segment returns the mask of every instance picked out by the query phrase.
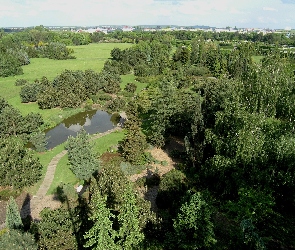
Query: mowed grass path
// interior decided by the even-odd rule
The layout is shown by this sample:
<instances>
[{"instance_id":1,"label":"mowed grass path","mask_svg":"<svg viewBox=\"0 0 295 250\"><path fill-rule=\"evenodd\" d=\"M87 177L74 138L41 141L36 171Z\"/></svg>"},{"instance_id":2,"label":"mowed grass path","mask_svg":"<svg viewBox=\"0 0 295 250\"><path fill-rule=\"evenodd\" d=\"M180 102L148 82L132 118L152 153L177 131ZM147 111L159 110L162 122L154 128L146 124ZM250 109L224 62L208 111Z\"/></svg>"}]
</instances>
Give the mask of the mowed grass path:
<instances>
[{"instance_id":1,"label":"mowed grass path","mask_svg":"<svg viewBox=\"0 0 295 250\"><path fill-rule=\"evenodd\" d=\"M74 50L76 59L64 60L55 60L44 58L32 58L30 64L23 67L24 74L22 75L3 78L0 78L0 95L12 105L17 108L25 115L31 112L37 113L39 112L47 123L51 124L58 123L65 118L76 113L82 111L78 109L69 109L63 110L59 109L41 110L38 107L37 103L22 104L19 95L21 86L14 86L16 79L25 79L32 82L36 79L40 79L45 75L49 80L53 80L60 73L67 69L72 70L83 70L91 69L99 73L103 67L105 61L110 57L110 53L113 48L117 47L121 49L124 49L132 46L132 44L122 43L98 43L96 44L92 44L80 46L71 46Z\"/></svg>"}]
</instances>

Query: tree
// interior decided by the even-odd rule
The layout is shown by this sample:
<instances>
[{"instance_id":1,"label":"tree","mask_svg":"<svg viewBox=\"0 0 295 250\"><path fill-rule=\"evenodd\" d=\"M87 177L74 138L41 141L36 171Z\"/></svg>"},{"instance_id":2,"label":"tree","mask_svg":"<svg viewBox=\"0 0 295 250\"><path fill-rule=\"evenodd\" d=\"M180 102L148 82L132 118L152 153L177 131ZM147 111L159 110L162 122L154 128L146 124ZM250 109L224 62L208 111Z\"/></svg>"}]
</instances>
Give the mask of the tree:
<instances>
[{"instance_id":1,"label":"tree","mask_svg":"<svg viewBox=\"0 0 295 250\"><path fill-rule=\"evenodd\" d=\"M213 228L213 224L211 221L211 210L200 193L196 193L191 196L189 201L184 203L181 207L176 219L174 221L173 226L175 230L175 236L177 243L178 249L201 249L213 246L216 242L214 235Z\"/></svg>"},{"instance_id":2,"label":"tree","mask_svg":"<svg viewBox=\"0 0 295 250\"><path fill-rule=\"evenodd\" d=\"M182 197L185 193L187 188L186 183L186 176L179 170L173 169L164 175L160 182L158 194L156 198L156 202L157 206L161 209L170 209L171 213L175 212L179 207L180 201Z\"/></svg>"},{"instance_id":3,"label":"tree","mask_svg":"<svg viewBox=\"0 0 295 250\"><path fill-rule=\"evenodd\" d=\"M32 134L30 141L34 146L36 151L38 152L42 152L46 151L47 139L50 137L46 137L46 134L44 132L40 131L37 132Z\"/></svg>"},{"instance_id":4,"label":"tree","mask_svg":"<svg viewBox=\"0 0 295 250\"><path fill-rule=\"evenodd\" d=\"M111 51L111 55L114 60L118 61L122 60L122 52L119 48L115 48Z\"/></svg>"},{"instance_id":5,"label":"tree","mask_svg":"<svg viewBox=\"0 0 295 250\"><path fill-rule=\"evenodd\" d=\"M124 89L126 91L131 93L135 93L137 87L136 84L132 83L127 83L127 84Z\"/></svg>"},{"instance_id":6,"label":"tree","mask_svg":"<svg viewBox=\"0 0 295 250\"><path fill-rule=\"evenodd\" d=\"M36 250L38 249L38 245L36 243L33 235L27 232L23 233L18 230L9 230L9 231L0 236L0 249L22 250L26 249L27 250Z\"/></svg>"},{"instance_id":7,"label":"tree","mask_svg":"<svg viewBox=\"0 0 295 250\"><path fill-rule=\"evenodd\" d=\"M22 102L25 103L31 102L35 102L37 101L37 97L39 90L39 83L33 83L31 84L25 84L21 89L20 95L21 99Z\"/></svg>"},{"instance_id":8,"label":"tree","mask_svg":"<svg viewBox=\"0 0 295 250\"><path fill-rule=\"evenodd\" d=\"M17 56L12 53L8 51L4 52L1 52L0 55L0 77L5 77L23 74L23 71L21 67L21 63L19 62Z\"/></svg>"},{"instance_id":9,"label":"tree","mask_svg":"<svg viewBox=\"0 0 295 250\"><path fill-rule=\"evenodd\" d=\"M40 179L42 166L39 159L35 158L32 154L24 145L23 141L19 138L12 136L8 138L4 138L0 140L0 182L2 186L11 186L14 188L20 189L26 186L30 186L36 183Z\"/></svg>"},{"instance_id":10,"label":"tree","mask_svg":"<svg viewBox=\"0 0 295 250\"><path fill-rule=\"evenodd\" d=\"M6 211L6 227L10 230L23 230L23 225L18 208L18 207L13 197L11 196L8 203Z\"/></svg>"},{"instance_id":11,"label":"tree","mask_svg":"<svg viewBox=\"0 0 295 250\"><path fill-rule=\"evenodd\" d=\"M139 214L139 209L136 204L136 197L132 188L130 184L127 186L123 195L123 203L120 210L120 214L118 216L118 220L120 227L118 234L118 239L119 237L118 243L123 249L132 250L130 249L138 248L140 243L144 240L144 235L141 231L140 227Z\"/></svg>"},{"instance_id":12,"label":"tree","mask_svg":"<svg viewBox=\"0 0 295 250\"><path fill-rule=\"evenodd\" d=\"M75 211L71 209L67 210L63 208L59 208L54 210L50 210L49 208L44 208L41 213L41 221L35 224L36 228L37 228L38 244L41 249L69 250L69 249L73 250L78 249L78 244L76 235L78 231L79 227L79 218L75 212Z\"/></svg>"},{"instance_id":13,"label":"tree","mask_svg":"<svg viewBox=\"0 0 295 250\"><path fill-rule=\"evenodd\" d=\"M110 72L102 71L100 74L100 79L102 83L103 89L106 93L115 94L117 94L120 90L120 86L121 80L120 75Z\"/></svg>"},{"instance_id":14,"label":"tree","mask_svg":"<svg viewBox=\"0 0 295 250\"><path fill-rule=\"evenodd\" d=\"M93 145L89 140L89 136L83 128L82 130L78 132L76 137L70 136L68 139L65 147L68 151L68 158L71 165L71 169L78 179L87 181L91 178L92 174L99 170L100 166L99 162L92 150Z\"/></svg>"},{"instance_id":15,"label":"tree","mask_svg":"<svg viewBox=\"0 0 295 250\"><path fill-rule=\"evenodd\" d=\"M124 123L124 127L127 129L127 133L120 145L121 151L122 156L129 162L133 164L141 164L144 151L147 147L147 145L145 137L141 130L140 125L141 127L141 122L139 118L138 117L137 106L135 103L131 102L128 105L126 113L127 115L128 120Z\"/></svg>"},{"instance_id":16,"label":"tree","mask_svg":"<svg viewBox=\"0 0 295 250\"><path fill-rule=\"evenodd\" d=\"M31 133L38 131L39 127L43 124L43 120L41 115L37 113L30 113L26 116L24 117L19 110L13 107L3 100L3 102L1 102L0 109L0 137L5 137L13 135L13 136L17 136L21 138L26 142L29 138Z\"/></svg>"},{"instance_id":17,"label":"tree","mask_svg":"<svg viewBox=\"0 0 295 250\"><path fill-rule=\"evenodd\" d=\"M101 250L110 249L118 249L118 247L115 243L116 232L113 228L113 220L115 217L111 212L109 208L106 207L106 203L107 197L100 194L100 192L96 192L91 202L92 216L88 219L93 221L94 225L83 237L88 240L84 247L91 247L91 249Z\"/></svg>"}]
</instances>

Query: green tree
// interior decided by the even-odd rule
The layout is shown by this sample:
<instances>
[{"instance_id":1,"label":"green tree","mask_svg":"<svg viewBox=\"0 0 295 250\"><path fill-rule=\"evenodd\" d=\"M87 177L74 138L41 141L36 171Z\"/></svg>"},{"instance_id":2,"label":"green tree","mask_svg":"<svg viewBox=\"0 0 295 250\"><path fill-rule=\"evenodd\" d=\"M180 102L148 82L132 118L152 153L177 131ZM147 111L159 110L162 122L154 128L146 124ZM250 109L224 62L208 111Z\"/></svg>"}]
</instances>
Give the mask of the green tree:
<instances>
[{"instance_id":1,"label":"green tree","mask_svg":"<svg viewBox=\"0 0 295 250\"><path fill-rule=\"evenodd\" d=\"M94 225L92 227L83 237L88 241L83 247L91 247L91 249L103 250L108 249L118 249L118 247L115 243L116 232L113 228L113 220L115 217L111 212L109 208L106 207L106 203L107 197L100 194L100 192L96 192L91 202L91 208L93 212L89 220L93 221Z\"/></svg>"},{"instance_id":2,"label":"green tree","mask_svg":"<svg viewBox=\"0 0 295 250\"><path fill-rule=\"evenodd\" d=\"M127 84L124 89L126 91L131 93L135 93L137 87L136 84L132 83L127 83Z\"/></svg>"},{"instance_id":3,"label":"green tree","mask_svg":"<svg viewBox=\"0 0 295 250\"><path fill-rule=\"evenodd\" d=\"M213 224L211 221L211 210L206 202L200 193L196 193L191 196L189 201L184 203L181 207L176 219L174 221L173 226L175 230L175 234L177 245L179 249L200 249L212 247L216 242L213 229Z\"/></svg>"},{"instance_id":4,"label":"green tree","mask_svg":"<svg viewBox=\"0 0 295 250\"><path fill-rule=\"evenodd\" d=\"M100 164L98 160L92 150L93 144L89 140L89 136L83 128L82 130L78 132L76 137L70 136L68 139L65 147L68 151L68 158L71 165L71 169L78 179L87 181L91 179L92 174L100 169Z\"/></svg>"},{"instance_id":5,"label":"green tree","mask_svg":"<svg viewBox=\"0 0 295 250\"><path fill-rule=\"evenodd\" d=\"M78 244L76 236L79 228L79 218L73 209L68 210L63 208L59 208L54 210L50 210L49 208L44 208L41 213L41 221L35 224L37 231L38 240L38 244L41 249L69 250L73 250L78 249Z\"/></svg>"},{"instance_id":6,"label":"green tree","mask_svg":"<svg viewBox=\"0 0 295 250\"><path fill-rule=\"evenodd\" d=\"M0 179L1 185L6 186L12 186L13 188L20 189L26 186L30 186L36 183L40 179L42 166L40 163L39 159L35 158L32 154L24 145L23 141L19 138L11 136L8 138L4 138L0 140Z\"/></svg>"},{"instance_id":7,"label":"green tree","mask_svg":"<svg viewBox=\"0 0 295 250\"><path fill-rule=\"evenodd\" d=\"M13 135L13 136L17 136L25 140L26 142L29 138L31 133L38 131L39 127L43 124L43 120L40 114L32 113L31 113L24 117L20 112L19 110L13 107L3 100L2 104L0 107L0 137L5 137Z\"/></svg>"},{"instance_id":8,"label":"green tree","mask_svg":"<svg viewBox=\"0 0 295 250\"><path fill-rule=\"evenodd\" d=\"M115 48L111 51L111 55L114 60L118 61L122 60L122 52L119 48Z\"/></svg>"},{"instance_id":9,"label":"green tree","mask_svg":"<svg viewBox=\"0 0 295 250\"><path fill-rule=\"evenodd\" d=\"M9 202L6 209L6 227L10 230L23 230L23 225L18 208L18 206L16 203L16 202L12 196L11 196L9 200Z\"/></svg>"},{"instance_id":10,"label":"green tree","mask_svg":"<svg viewBox=\"0 0 295 250\"><path fill-rule=\"evenodd\" d=\"M37 97L39 90L39 83L34 83L32 84L27 84L22 87L21 90L20 94L21 100L24 103L32 102L36 102L37 101Z\"/></svg>"},{"instance_id":11,"label":"green tree","mask_svg":"<svg viewBox=\"0 0 295 250\"><path fill-rule=\"evenodd\" d=\"M36 250L38 249L38 245L36 243L33 235L27 232L23 233L18 230L9 230L8 232L0 236L0 249L22 250Z\"/></svg>"},{"instance_id":12,"label":"green tree","mask_svg":"<svg viewBox=\"0 0 295 250\"><path fill-rule=\"evenodd\" d=\"M138 248L140 243L144 240L144 234L141 232L139 216L139 209L136 203L136 197L132 188L130 184L126 188L122 198L123 198L123 203L120 210L120 214L118 216L118 220L120 227L118 234L118 244L124 249L133 249Z\"/></svg>"},{"instance_id":13,"label":"green tree","mask_svg":"<svg viewBox=\"0 0 295 250\"><path fill-rule=\"evenodd\" d=\"M100 81L102 82L103 90L107 93L113 94L117 94L120 90L120 87L121 79L119 75L111 72L102 71L100 74Z\"/></svg>"},{"instance_id":14,"label":"green tree","mask_svg":"<svg viewBox=\"0 0 295 250\"><path fill-rule=\"evenodd\" d=\"M122 156L129 162L133 164L142 164L144 150L147 148L147 145L145 137L141 130L140 125L141 127L141 122L138 116L137 107L136 103L130 102L128 105L126 113L128 121L125 121L124 126L127 130L127 133L125 137L121 143L120 146Z\"/></svg>"},{"instance_id":15,"label":"green tree","mask_svg":"<svg viewBox=\"0 0 295 250\"><path fill-rule=\"evenodd\" d=\"M30 141L34 146L36 151L38 152L42 152L46 151L47 139L50 137L46 137L46 134L44 132L40 131L37 132L32 134L31 137Z\"/></svg>"}]
</instances>

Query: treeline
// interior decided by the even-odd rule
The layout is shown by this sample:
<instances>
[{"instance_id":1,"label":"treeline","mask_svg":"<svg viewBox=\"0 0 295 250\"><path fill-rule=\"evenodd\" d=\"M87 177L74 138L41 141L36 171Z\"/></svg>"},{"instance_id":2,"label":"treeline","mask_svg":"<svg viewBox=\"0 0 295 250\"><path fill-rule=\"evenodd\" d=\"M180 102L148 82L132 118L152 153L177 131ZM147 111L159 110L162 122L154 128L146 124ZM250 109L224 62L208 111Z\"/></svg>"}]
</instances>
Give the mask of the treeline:
<instances>
[{"instance_id":1,"label":"treeline","mask_svg":"<svg viewBox=\"0 0 295 250\"><path fill-rule=\"evenodd\" d=\"M34 28L27 29L23 31L15 33L9 33L1 32L0 35L0 76L4 77L12 75L22 74L22 65L30 64L30 58L43 57L60 60L68 59L72 59L73 50L65 47L71 45L85 45L96 42L117 42L138 43L142 41L150 42L155 41L171 46L182 45L188 45L193 40L200 37L207 41L212 41L221 48L232 50L239 42L244 41L253 42L257 55L266 53L275 46L280 46L284 45L295 46L295 36L289 35L285 33L269 33L265 35L261 33L247 33L243 34L239 33L223 32L219 33L215 32L193 31L167 31L147 32L141 31L127 32L117 31L106 34L102 32L95 32L91 34L84 32L58 31L51 31L45 28L41 25Z\"/></svg>"},{"instance_id":2,"label":"treeline","mask_svg":"<svg viewBox=\"0 0 295 250\"><path fill-rule=\"evenodd\" d=\"M121 79L119 75L113 72L103 71L101 73L97 73L91 70L81 71L77 71L65 70L52 81L49 81L45 76L40 80L37 79L33 84L23 80L17 80L15 85L22 85L20 93L21 100L23 103L32 102L37 102L41 109L48 109L57 107L66 108L73 108L80 107L82 103L88 100L91 100L97 103L100 98L108 98L103 95L104 93L115 94L120 91L120 87ZM108 99L112 99L110 95Z\"/></svg>"}]
</instances>

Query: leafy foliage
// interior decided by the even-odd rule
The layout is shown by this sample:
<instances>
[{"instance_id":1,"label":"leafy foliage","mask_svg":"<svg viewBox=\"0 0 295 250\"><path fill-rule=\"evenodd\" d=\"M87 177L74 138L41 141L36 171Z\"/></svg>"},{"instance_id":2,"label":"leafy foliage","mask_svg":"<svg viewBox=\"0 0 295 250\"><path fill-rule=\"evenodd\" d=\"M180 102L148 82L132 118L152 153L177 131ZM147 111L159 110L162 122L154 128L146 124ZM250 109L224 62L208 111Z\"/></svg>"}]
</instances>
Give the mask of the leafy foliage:
<instances>
[{"instance_id":1,"label":"leafy foliage","mask_svg":"<svg viewBox=\"0 0 295 250\"><path fill-rule=\"evenodd\" d=\"M34 146L36 151L38 152L42 152L46 151L47 139L46 134L43 132L39 131L37 132L32 134L31 137L30 141Z\"/></svg>"},{"instance_id":2,"label":"leafy foliage","mask_svg":"<svg viewBox=\"0 0 295 250\"><path fill-rule=\"evenodd\" d=\"M169 209L174 210L178 207L181 197L185 194L186 190L186 176L180 171L175 169L170 171L164 175L163 176L160 182L158 194L156 200L157 206L162 209Z\"/></svg>"},{"instance_id":3,"label":"leafy foliage","mask_svg":"<svg viewBox=\"0 0 295 250\"><path fill-rule=\"evenodd\" d=\"M73 210L68 210L61 208L55 210L51 210L46 207L41 213L41 221L36 224L38 241L38 246L42 249L78 249L78 244L76 238L76 234L78 230L78 220L77 216Z\"/></svg>"},{"instance_id":4,"label":"leafy foliage","mask_svg":"<svg viewBox=\"0 0 295 250\"><path fill-rule=\"evenodd\" d=\"M211 215L212 211L200 193L196 193L191 196L189 202L183 203L178 214L176 219L174 221L173 226L175 230L175 236L177 240L177 245L179 249L197 249L208 248L214 245L216 241L213 230L213 224L211 221Z\"/></svg>"},{"instance_id":5,"label":"leafy foliage","mask_svg":"<svg viewBox=\"0 0 295 250\"><path fill-rule=\"evenodd\" d=\"M18 60L16 56L12 53L7 51L8 52L1 52L0 55L0 77L5 77L23 74L23 71L21 67L21 63Z\"/></svg>"},{"instance_id":6,"label":"leafy foliage","mask_svg":"<svg viewBox=\"0 0 295 250\"><path fill-rule=\"evenodd\" d=\"M124 126L127 130L127 134L123 140L120 144L120 150L122 155L125 159L126 160L132 164L142 165L144 154L144 151L147 147L147 145L144 134L141 132L140 128L141 122L138 117L137 112L137 108L136 104L132 103L129 103L128 108L126 112L128 119L124 124Z\"/></svg>"},{"instance_id":7,"label":"leafy foliage","mask_svg":"<svg viewBox=\"0 0 295 250\"><path fill-rule=\"evenodd\" d=\"M3 249L24 250L22 249L32 250L36 250L38 249L38 245L36 243L32 234L28 233L27 232L23 233L17 230L9 230L8 232L0 236L0 248Z\"/></svg>"},{"instance_id":8,"label":"leafy foliage","mask_svg":"<svg viewBox=\"0 0 295 250\"><path fill-rule=\"evenodd\" d=\"M92 145L89 141L89 136L85 130L81 130L76 137L70 136L67 141L66 148L68 151L68 155L69 161L71 165L71 169L78 179L82 180L88 180L91 178L92 174L98 171L100 167L99 161L95 156L92 150Z\"/></svg>"},{"instance_id":9,"label":"leafy foliage","mask_svg":"<svg viewBox=\"0 0 295 250\"><path fill-rule=\"evenodd\" d=\"M16 137L12 136L8 138L4 138L0 140L0 175L1 185L6 186L11 186L18 189L35 184L41 177L41 171L42 167L38 159L36 159L28 149L24 147L23 141Z\"/></svg>"},{"instance_id":10,"label":"leafy foliage","mask_svg":"<svg viewBox=\"0 0 295 250\"><path fill-rule=\"evenodd\" d=\"M25 141L29 139L31 133L38 131L39 127L44 123L42 118L40 114L37 114L31 113L24 117L21 115L20 111L14 108L10 105L3 99L1 99L0 102L0 129L1 127L0 133L0 137L6 137L11 135L20 137L21 138L25 140Z\"/></svg>"},{"instance_id":11,"label":"leafy foliage","mask_svg":"<svg viewBox=\"0 0 295 250\"><path fill-rule=\"evenodd\" d=\"M132 83L127 83L127 84L124 89L126 91L131 93L135 93L137 87L136 84Z\"/></svg>"},{"instance_id":12,"label":"leafy foliage","mask_svg":"<svg viewBox=\"0 0 295 250\"><path fill-rule=\"evenodd\" d=\"M121 207L120 212L118 216L118 222L120 227L118 233L118 239L119 237L118 244L124 249L132 249L137 248L144 238L144 234L141 231L139 217L140 216L139 209L136 204L136 197L132 188L129 183L126 188L122 197L124 201Z\"/></svg>"},{"instance_id":13,"label":"leafy foliage","mask_svg":"<svg viewBox=\"0 0 295 250\"><path fill-rule=\"evenodd\" d=\"M20 215L18 207L13 197L10 197L9 202L6 209L6 227L10 230L18 230L22 231L23 229L23 224Z\"/></svg>"},{"instance_id":14,"label":"leafy foliage","mask_svg":"<svg viewBox=\"0 0 295 250\"><path fill-rule=\"evenodd\" d=\"M32 84L27 84L22 87L20 93L21 101L24 103L32 102L36 102L37 100L37 94L39 93L39 89L40 87L39 83L30 83Z\"/></svg>"},{"instance_id":15,"label":"leafy foliage","mask_svg":"<svg viewBox=\"0 0 295 250\"><path fill-rule=\"evenodd\" d=\"M88 239L85 247L91 247L91 249L99 249L103 250L108 248L113 249L118 249L117 245L115 244L115 240L116 232L113 228L113 224L112 220L115 216L111 212L106 206L106 197L101 196L100 192L96 192L91 202L91 208L93 212L92 216L89 219L93 221L94 223L93 227L84 235L84 239Z\"/></svg>"}]
</instances>

